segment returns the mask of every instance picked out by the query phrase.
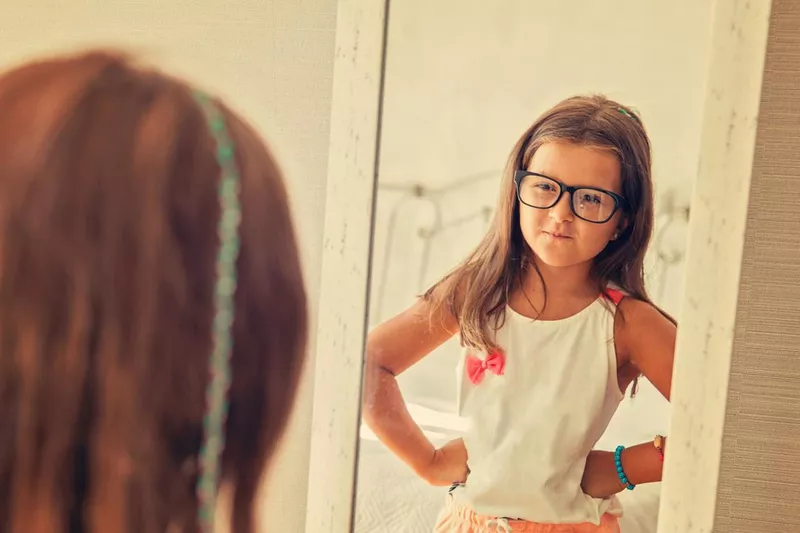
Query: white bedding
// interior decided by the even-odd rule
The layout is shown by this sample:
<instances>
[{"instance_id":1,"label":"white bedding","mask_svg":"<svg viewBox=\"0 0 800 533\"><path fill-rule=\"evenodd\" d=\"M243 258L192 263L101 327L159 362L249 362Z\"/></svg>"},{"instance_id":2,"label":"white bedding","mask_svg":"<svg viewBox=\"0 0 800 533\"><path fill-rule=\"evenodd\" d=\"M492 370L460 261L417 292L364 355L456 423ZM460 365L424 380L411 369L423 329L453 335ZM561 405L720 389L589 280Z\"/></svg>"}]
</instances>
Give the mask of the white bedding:
<instances>
[{"instance_id":1,"label":"white bedding","mask_svg":"<svg viewBox=\"0 0 800 533\"><path fill-rule=\"evenodd\" d=\"M429 533L432 529L437 515L445 501L447 488L431 487L417 477L382 445L364 426L361 432L355 511L355 533ZM598 444L598 448L612 449L618 444L630 445L648 441L657 433L664 434L668 421L668 405L649 384L643 383L638 397L633 401L625 400L606 433ZM625 491L619 496L624 508L624 515L621 520L621 533L656 533L660 484L638 486L634 491ZM463 420L452 414L444 413L410 403L409 409L413 417L435 444L440 444L459 435L463 427Z\"/></svg>"}]
</instances>

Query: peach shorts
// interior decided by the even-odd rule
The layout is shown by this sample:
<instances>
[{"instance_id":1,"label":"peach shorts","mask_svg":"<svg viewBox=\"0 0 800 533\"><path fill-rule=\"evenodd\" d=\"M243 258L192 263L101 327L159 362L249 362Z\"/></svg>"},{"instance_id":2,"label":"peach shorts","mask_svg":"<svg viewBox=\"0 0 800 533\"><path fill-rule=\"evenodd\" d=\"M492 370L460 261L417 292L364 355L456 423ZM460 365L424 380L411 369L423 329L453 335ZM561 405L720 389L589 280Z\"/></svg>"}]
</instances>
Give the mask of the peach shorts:
<instances>
[{"instance_id":1,"label":"peach shorts","mask_svg":"<svg viewBox=\"0 0 800 533\"><path fill-rule=\"evenodd\" d=\"M600 526L590 523L576 524L545 524L530 522L522 520L507 520L478 515L467 507L454 503L452 497L448 494L447 503L438 518L433 533L515 533L519 532L530 533L620 533L618 517L607 514L602 517Z\"/></svg>"}]
</instances>

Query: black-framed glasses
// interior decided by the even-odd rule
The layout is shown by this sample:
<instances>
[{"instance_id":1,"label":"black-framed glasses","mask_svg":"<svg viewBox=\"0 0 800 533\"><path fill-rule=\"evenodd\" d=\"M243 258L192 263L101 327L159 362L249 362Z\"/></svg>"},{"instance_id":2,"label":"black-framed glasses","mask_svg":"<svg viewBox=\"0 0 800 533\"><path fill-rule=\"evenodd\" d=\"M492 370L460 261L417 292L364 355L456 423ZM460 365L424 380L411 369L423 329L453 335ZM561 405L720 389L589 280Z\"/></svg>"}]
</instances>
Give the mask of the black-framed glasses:
<instances>
[{"instance_id":1,"label":"black-framed glasses","mask_svg":"<svg viewBox=\"0 0 800 533\"><path fill-rule=\"evenodd\" d=\"M568 186L550 177L533 172L518 170L514 176L518 200L525 205L538 209L549 209L557 204L565 192L569 193L571 197L570 207L574 215L588 222L600 224L609 221L619 208L627 209L628 203L625 198L613 192L602 189L590 187L576 187Z\"/></svg>"}]
</instances>

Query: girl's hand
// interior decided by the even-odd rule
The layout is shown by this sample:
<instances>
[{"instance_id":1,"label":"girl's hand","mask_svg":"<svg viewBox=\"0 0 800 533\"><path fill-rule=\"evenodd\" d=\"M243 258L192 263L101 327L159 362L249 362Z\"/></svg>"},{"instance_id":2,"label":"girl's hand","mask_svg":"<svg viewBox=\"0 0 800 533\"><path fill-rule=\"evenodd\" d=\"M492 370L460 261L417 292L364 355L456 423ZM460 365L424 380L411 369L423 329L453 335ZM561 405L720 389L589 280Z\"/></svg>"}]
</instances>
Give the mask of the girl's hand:
<instances>
[{"instance_id":1,"label":"girl's hand","mask_svg":"<svg viewBox=\"0 0 800 533\"><path fill-rule=\"evenodd\" d=\"M468 454L462 438L459 438L449 442L442 447L435 450L433 457L430 463L423 471L419 473L422 478L430 484L434 486L449 486L455 483L462 483L466 481L469 471L467 464Z\"/></svg>"},{"instance_id":2,"label":"girl's hand","mask_svg":"<svg viewBox=\"0 0 800 533\"><path fill-rule=\"evenodd\" d=\"M581 486L584 493L595 498L607 498L620 492L625 489L617 474L613 452L601 451L596 451L592 450L587 458Z\"/></svg>"}]
</instances>

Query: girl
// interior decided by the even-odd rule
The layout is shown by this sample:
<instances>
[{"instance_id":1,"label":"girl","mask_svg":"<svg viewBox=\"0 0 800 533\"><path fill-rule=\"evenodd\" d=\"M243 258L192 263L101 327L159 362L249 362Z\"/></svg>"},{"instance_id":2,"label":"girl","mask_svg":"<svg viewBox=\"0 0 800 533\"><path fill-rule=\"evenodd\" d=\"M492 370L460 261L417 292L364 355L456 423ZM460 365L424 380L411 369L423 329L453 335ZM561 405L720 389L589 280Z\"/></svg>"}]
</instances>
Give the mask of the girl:
<instances>
[{"instance_id":1,"label":"girl","mask_svg":"<svg viewBox=\"0 0 800 533\"><path fill-rule=\"evenodd\" d=\"M230 531L254 533L254 503L263 472L286 423L304 356L306 333L305 294L285 190L276 165L256 132L222 103L162 74L136 67L123 57L100 52L27 64L0 77L0 398L0 530L15 533L173 533L211 531L218 485L231 493Z\"/></svg>"},{"instance_id":2,"label":"girl","mask_svg":"<svg viewBox=\"0 0 800 533\"><path fill-rule=\"evenodd\" d=\"M433 485L452 485L447 504L438 520L435 531L466 533L486 530L542 532L618 532L621 509L615 493L661 479L664 439L610 452L593 450L629 387L642 373L669 399L675 334L674 322L650 302L643 283L643 263L653 224L650 142L638 116L628 108L601 96L569 98L542 115L525 133L512 151L491 230L469 257L407 310L377 327L368 337L364 411L365 419L377 436L421 477ZM395 378L457 332L466 351L460 370L460 406L472 424L464 436L436 450L407 413Z\"/></svg>"}]
</instances>

